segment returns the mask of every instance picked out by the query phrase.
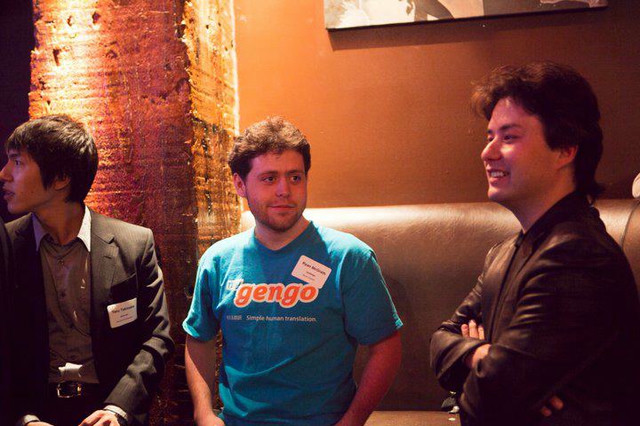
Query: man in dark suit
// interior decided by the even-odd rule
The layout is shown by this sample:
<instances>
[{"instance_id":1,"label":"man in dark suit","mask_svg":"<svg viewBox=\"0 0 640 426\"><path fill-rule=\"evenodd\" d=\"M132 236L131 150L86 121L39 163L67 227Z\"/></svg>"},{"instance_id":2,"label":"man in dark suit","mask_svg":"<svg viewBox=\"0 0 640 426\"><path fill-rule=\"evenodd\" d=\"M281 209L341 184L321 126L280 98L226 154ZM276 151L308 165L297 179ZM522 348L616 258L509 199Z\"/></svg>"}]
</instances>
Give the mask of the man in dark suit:
<instances>
[{"instance_id":1,"label":"man in dark suit","mask_svg":"<svg viewBox=\"0 0 640 426\"><path fill-rule=\"evenodd\" d=\"M12 390L11 375L11 363L13 346L10 337L10 329L12 321L10 311L12 295L12 277L10 269L12 266L10 259L10 250L9 239L3 222L0 218L0 426L9 422L11 409L10 398Z\"/></svg>"},{"instance_id":2,"label":"man in dark suit","mask_svg":"<svg viewBox=\"0 0 640 426\"><path fill-rule=\"evenodd\" d=\"M6 142L8 161L0 173L4 197L12 214L30 213L6 225L14 249L16 274L15 314L12 323L15 329L14 344L21 349L15 364L16 382L14 386L15 407L19 410L17 424L92 425L145 424L152 397L162 376L166 359L174 348L169 333L169 321L161 271L157 262L152 232L148 229L106 217L87 209L83 201L92 184L98 165L97 151L93 140L81 124L66 116L58 115L31 120L16 129Z\"/></svg>"},{"instance_id":3,"label":"man in dark suit","mask_svg":"<svg viewBox=\"0 0 640 426\"><path fill-rule=\"evenodd\" d=\"M440 382L445 388L461 392L459 400L463 425L634 425L640 371L637 360L640 346L640 310L634 278L622 250L607 233L596 209L590 205L601 190L594 177L602 151L602 133L598 123L600 115L596 98L589 84L575 71L565 66L546 62L517 67L508 66L496 69L476 87L473 100L476 107L488 120L487 143L481 155L489 184L488 197L511 210L523 228L519 234L493 247L487 256L484 269L476 285L455 312L433 335L431 343L431 362Z\"/></svg>"}]
</instances>

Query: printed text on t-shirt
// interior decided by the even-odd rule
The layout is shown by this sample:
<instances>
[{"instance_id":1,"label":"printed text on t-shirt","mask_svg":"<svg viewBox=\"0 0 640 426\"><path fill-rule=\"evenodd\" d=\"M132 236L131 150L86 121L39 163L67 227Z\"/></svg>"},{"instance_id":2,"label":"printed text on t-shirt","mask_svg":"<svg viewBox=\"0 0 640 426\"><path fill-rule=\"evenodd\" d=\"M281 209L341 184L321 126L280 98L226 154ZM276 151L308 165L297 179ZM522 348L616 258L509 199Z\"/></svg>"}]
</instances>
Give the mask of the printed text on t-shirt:
<instances>
[{"instance_id":1,"label":"printed text on t-shirt","mask_svg":"<svg viewBox=\"0 0 640 426\"><path fill-rule=\"evenodd\" d=\"M317 298L319 289L311 285L305 285L301 283L292 283L285 286L281 283L266 284L266 283L259 284L243 283L237 288L234 300L234 304L238 307L242 308L248 306L251 302L264 303L278 303L284 308L290 308L294 306L299 302L305 303L309 303L313 301Z\"/></svg>"}]
</instances>

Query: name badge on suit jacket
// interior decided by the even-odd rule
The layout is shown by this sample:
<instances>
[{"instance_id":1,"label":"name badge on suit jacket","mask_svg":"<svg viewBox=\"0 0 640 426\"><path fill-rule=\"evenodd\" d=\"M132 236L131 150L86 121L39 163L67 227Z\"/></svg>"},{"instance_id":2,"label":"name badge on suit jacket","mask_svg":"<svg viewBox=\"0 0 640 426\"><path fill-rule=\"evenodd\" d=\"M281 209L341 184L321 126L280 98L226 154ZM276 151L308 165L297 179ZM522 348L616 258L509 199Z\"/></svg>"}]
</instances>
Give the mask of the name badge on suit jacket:
<instances>
[{"instance_id":1,"label":"name badge on suit jacket","mask_svg":"<svg viewBox=\"0 0 640 426\"><path fill-rule=\"evenodd\" d=\"M111 328L116 328L134 321L137 319L137 297L123 302L112 304L107 306L107 310L109 315L109 319Z\"/></svg>"}]
</instances>

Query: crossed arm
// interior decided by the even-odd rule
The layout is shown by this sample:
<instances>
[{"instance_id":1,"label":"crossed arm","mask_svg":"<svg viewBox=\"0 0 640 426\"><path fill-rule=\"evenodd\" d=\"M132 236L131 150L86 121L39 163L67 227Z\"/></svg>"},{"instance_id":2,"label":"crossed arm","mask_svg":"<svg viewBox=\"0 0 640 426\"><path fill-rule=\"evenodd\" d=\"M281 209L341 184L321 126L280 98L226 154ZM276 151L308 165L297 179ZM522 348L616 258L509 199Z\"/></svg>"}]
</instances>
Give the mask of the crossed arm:
<instances>
[{"instance_id":1,"label":"crossed arm","mask_svg":"<svg viewBox=\"0 0 640 426\"><path fill-rule=\"evenodd\" d=\"M479 362L487 356L491 344L485 343L470 352L464 359L465 365L471 370L476 368ZM485 340L484 327L480 324L479 326L474 320L470 320L468 324L462 324L461 331L463 337L473 339ZM562 409L564 405L563 401L554 394L539 410L540 414L547 418L552 415L554 411L558 411Z\"/></svg>"},{"instance_id":2,"label":"crossed arm","mask_svg":"<svg viewBox=\"0 0 640 426\"><path fill-rule=\"evenodd\" d=\"M522 285L509 322L491 344L483 339L478 327L472 327L471 320L480 321L482 317L481 307L482 277L451 319L443 324L433 337L431 347L433 367L442 385L447 389L462 391L461 404L466 413L479 418L500 415L515 419L535 417L536 411L546 415L563 405L556 395L560 390L559 386L572 378L586 361L611 344L614 312L610 305L611 291L616 285L607 256L577 241L558 244L541 255L538 260L540 267L531 266L527 272L527 280ZM576 258L576 253L588 257L588 261ZM585 324L591 324L589 331L585 331ZM592 318L599 318L597 324L593 324ZM478 334L474 337L471 333L473 329ZM463 331L464 325L469 334Z\"/></svg>"}]
</instances>

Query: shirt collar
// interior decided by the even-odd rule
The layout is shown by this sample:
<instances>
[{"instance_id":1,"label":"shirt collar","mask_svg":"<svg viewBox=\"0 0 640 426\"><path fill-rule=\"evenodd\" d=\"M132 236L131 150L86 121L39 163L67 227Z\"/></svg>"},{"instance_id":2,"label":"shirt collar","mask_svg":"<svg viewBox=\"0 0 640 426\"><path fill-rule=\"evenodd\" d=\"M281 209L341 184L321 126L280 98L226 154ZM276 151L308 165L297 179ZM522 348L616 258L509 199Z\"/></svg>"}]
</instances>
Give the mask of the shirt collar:
<instances>
[{"instance_id":1,"label":"shirt collar","mask_svg":"<svg viewBox=\"0 0 640 426\"><path fill-rule=\"evenodd\" d=\"M576 216L579 211L586 211L598 218L598 213L596 209L590 206L585 196L577 192L572 192L560 200L542 215L523 236L522 240L527 241L534 242L544 235L558 223L568 220L576 220Z\"/></svg>"},{"instance_id":2,"label":"shirt collar","mask_svg":"<svg viewBox=\"0 0 640 426\"><path fill-rule=\"evenodd\" d=\"M80 229L77 236L84 244L89 253L91 250L91 216L90 211L86 205L84 205L84 214ZM48 234L45 230L35 214L32 214L32 221L36 245L36 250L39 250L40 244L43 238Z\"/></svg>"}]
</instances>

